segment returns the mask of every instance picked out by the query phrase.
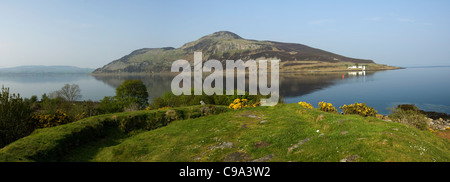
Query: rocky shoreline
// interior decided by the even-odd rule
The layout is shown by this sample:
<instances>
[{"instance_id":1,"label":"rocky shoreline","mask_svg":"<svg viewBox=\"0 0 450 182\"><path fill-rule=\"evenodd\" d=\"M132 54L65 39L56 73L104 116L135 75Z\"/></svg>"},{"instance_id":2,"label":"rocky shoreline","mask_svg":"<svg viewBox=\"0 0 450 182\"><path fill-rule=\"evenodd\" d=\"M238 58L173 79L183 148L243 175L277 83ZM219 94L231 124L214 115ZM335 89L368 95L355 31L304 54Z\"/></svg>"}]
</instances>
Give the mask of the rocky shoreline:
<instances>
[{"instance_id":1,"label":"rocky shoreline","mask_svg":"<svg viewBox=\"0 0 450 182\"><path fill-rule=\"evenodd\" d=\"M429 128L435 130L445 130L449 129L450 131L450 120L445 120L441 118L434 120L436 119L429 118L427 117L428 122L427 123Z\"/></svg>"},{"instance_id":2,"label":"rocky shoreline","mask_svg":"<svg viewBox=\"0 0 450 182\"><path fill-rule=\"evenodd\" d=\"M450 115L449 115L445 113L441 113L430 111L426 111L418 109L415 105L405 104L403 105L399 105L398 107L399 109L408 110L414 110L426 116L425 118L427 121L427 125L429 129L436 130L444 130L449 129L450 131Z\"/></svg>"}]
</instances>

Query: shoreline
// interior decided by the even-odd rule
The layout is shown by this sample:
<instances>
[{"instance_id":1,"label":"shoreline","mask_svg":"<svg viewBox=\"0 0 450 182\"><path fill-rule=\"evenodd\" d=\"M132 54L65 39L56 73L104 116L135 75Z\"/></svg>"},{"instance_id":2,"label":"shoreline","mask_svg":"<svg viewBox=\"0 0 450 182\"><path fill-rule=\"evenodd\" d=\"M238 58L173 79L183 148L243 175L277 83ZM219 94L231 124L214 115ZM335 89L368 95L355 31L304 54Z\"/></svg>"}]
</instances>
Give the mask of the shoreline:
<instances>
[{"instance_id":1,"label":"shoreline","mask_svg":"<svg viewBox=\"0 0 450 182\"><path fill-rule=\"evenodd\" d=\"M349 72L353 72L370 71L368 72L385 71L392 70L407 69L407 67L398 67L392 66L392 68L386 68L372 69L360 70L352 69L354 70L346 69L333 69L329 70L325 69L318 69L304 70L290 71L292 70L279 71L279 73L338 73ZM88 75L97 76L107 76L126 75L176 75L180 73L181 72L152 72L154 73L146 72L104 72L100 73L88 73ZM203 72L203 74L208 74L208 72ZM224 70L224 74L228 71ZM271 71L266 72L271 74ZM249 71L244 72L247 74L248 72Z\"/></svg>"}]
</instances>

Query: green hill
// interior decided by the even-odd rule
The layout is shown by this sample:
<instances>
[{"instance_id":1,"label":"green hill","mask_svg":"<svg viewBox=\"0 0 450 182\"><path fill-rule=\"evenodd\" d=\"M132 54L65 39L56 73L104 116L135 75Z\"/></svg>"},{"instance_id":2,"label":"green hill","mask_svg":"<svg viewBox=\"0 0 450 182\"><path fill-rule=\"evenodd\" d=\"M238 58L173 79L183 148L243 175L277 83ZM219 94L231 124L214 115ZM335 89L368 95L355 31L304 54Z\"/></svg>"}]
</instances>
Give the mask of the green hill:
<instances>
[{"instance_id":1,"label":"green hill","mask_svg":"<svg viewBox=\"0 0 450 182\"><path fill-rule=\"evenodd\" d=\"M346 65L362 64L369 65L368 69L393 69L396 67L375 64L372 60L351 58L314 48L305 45L292 43L285 43L270 41L261 41L244 39L234 33L226 31L220 31L188 43L179 48L168 47L162 48L145 48L137 50L94 71L94 74L110 73L114 74L119 73L146 73L169 72L173 61L180 59L188 60L193 63L193 55L194 51L201 51L203 55L203 61L214 59L221 61L224 64L226 60L236 60L241 59L245 61L252 59L256 60L265 59L280 59L280 71L290 71L313 70L328 68L347 70Z\"/></svg>"},{"instance_id":2,"label":"green hill","mask_svg":"<svg viewBox=\"0 0 450 182\"><path fill-rule=\"evenodd\" d=\"M233 110L219 106L194 106L160 110L130 112L102 115L84 119L76 122L51 128L42 129L5 147L0 150L0 161L335 161L450 161L450 141L428 131L424 131L402 124L385 121L372 117L362 117L355 115L342 115L323 112L316 109L308 110L297 104L281 104L274 107L261 107Z\"/></svg>"}]
</instances>

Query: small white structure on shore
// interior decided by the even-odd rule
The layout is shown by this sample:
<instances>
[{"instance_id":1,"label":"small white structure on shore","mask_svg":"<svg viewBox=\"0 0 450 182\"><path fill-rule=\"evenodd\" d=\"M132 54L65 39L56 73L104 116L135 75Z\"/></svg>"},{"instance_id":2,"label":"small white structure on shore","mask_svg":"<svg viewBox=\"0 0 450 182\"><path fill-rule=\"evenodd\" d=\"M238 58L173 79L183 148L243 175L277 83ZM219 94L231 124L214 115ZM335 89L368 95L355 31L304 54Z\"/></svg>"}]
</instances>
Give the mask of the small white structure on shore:
<instances>
[{"instance_id":1,"label":"small white structure on shore","mask_svg":"<svg viewBox=\"0 0 450 182\"><path fill-rule=\"evenodd\" d=\"M365 65L358 66L354 65L356 66L351 66L347 68L350 69L362 69L364 72L365 68L366 70Z\"/></svg>"}]
</instances>

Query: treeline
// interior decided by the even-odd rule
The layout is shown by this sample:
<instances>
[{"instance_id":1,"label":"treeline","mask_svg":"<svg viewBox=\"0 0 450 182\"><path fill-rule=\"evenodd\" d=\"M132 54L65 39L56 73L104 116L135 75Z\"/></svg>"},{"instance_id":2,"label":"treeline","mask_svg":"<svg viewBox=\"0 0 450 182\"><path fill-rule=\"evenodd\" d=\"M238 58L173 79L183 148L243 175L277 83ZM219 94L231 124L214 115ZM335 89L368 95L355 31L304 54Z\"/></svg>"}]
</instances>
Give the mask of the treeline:
<instances>
[{"instance_id":1,"label":"treeline","mask_svg":"<svg viewBox=\"0 0 450 182\"><path fill-rule=\"evenodd\" d=\"M148 94L145 85L139 80L125 80L116 90L116 96L110 97L106 97L99 102L95 102L90 100L84 101L77 101L82 97L81 90L78 85L74 84L70 85L66 84L59 90L47 94L43 94L39 101L36 95L26 98L22 98L20 94L10 93L9 88L2 87L0 94L0 148L1 148L14 141L30 134L36 129L56 126L76 121L84 118L107 113L127 111L144 109L148 104Z\"/></svg>"}]
</instances>

